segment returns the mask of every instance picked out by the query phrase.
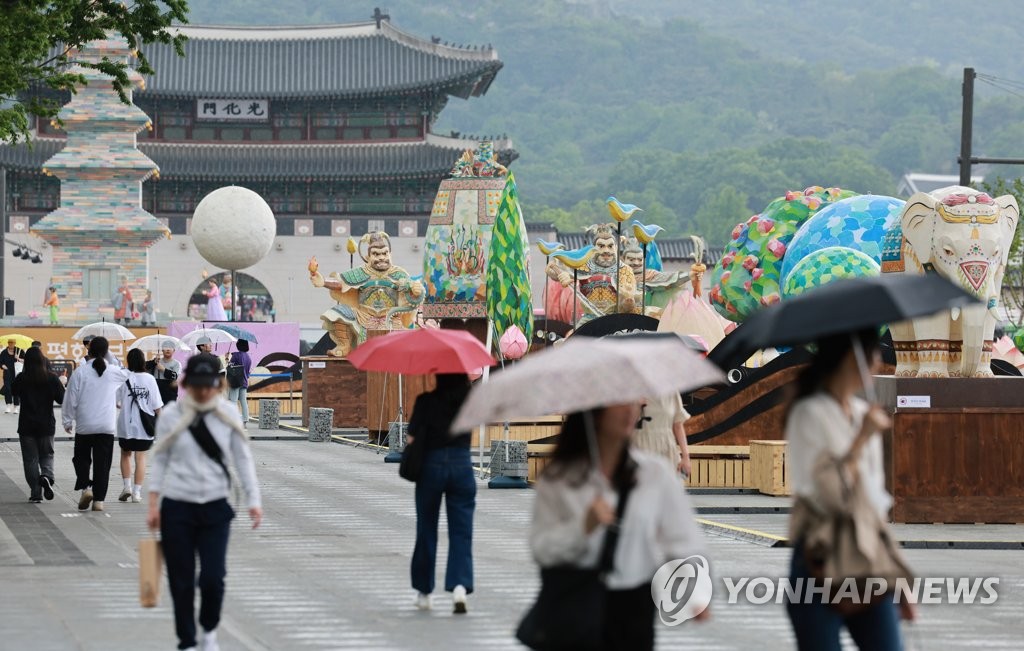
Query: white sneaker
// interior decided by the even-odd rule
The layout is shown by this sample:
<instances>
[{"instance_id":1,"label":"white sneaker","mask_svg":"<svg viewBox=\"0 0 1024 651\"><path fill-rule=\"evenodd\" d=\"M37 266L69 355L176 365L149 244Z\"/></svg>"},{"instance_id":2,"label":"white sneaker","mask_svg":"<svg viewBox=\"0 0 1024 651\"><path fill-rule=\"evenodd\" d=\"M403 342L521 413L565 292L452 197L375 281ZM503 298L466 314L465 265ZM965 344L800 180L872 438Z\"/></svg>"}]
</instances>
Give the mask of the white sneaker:
<instances>
[{"instance_id":1,"label":"white sneaker","mask_svg":"<svg viewBox=\"0 0 1024 651\"><path fill-rule=\"evenodd\" d=\"M15 406L13 412L15 414L19 414L20 412L20 406Z\"/></svg>"},{"instance_id":2,"label":"white sneaker","mask_svg":"<svg viewBox=\"0 0 1024 651\"><path fill-rule=\"evenodd\" d=\"M416 599L416 607L420 610L427 611L431 609L431 599L429 594L418 593Z\"/></svg>"},{"instance_id":3,"label":"white sneaker","mask_svg":"<svg viewBox=\"0 0 1024 651\"><path fill-rule=\"evenodd\" d=\"M453 589L453 612L456 614L467 614L467 594L466 590L463 586L459 585Z\"/></svg>"},{"instance_id":4,"label":"white sneaker","mask_svg":"<svg viewBox=\"0 0 1024 651\"><path fill-rule=\"evenodd\" d=\"M132 496L130 489L123 489L118 497L118 501L123 502L127 502Z\"/></svg>"},{"instance_id":5,"label":"white sneaker","mask_svg":"<svg viewBox=\"0 0 1024 651\"><path fill-rule=\"evenodd\" d=\"M221 651L217 639L216 629L213 631L204 632L201 643L200 649L203 651Z\"/></svg>"},{"instance_id":6,"label":"white sneaker","mask_svg":"<svg viewBox=\"0 0 1024 651\"><path fill-rule=\"evenodd\" d=\"M8 405L5 410L6 415L7 414L11 414L12 412L12 407L9 405Z\"/></svg>"},{"instance_id":7,"label":"white sneaker","mask_svg":"<svg viewBox=\"0 0 1024 651\"><path fill-rule=\"evenodd\" d=\"M132 494L131 499L132 503L142 503L143 501L141 491Z\"/></svg>"}]
</instances>

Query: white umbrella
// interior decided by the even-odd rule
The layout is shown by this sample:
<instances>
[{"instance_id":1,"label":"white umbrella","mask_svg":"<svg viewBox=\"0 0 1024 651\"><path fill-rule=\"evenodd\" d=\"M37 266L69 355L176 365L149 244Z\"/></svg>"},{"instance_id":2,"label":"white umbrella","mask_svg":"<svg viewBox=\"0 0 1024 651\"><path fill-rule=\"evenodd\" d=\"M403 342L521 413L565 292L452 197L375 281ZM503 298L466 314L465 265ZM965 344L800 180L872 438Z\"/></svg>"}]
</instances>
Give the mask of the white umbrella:
<instances>
[{"instance_id":1,"label":"white umbrella","mask_svg":"<svg viewBox=\"0 0 1024 651\"><path fill-rule=\"evenodd\" d=\"M181 339L182 343L191 348L196 347L198 340L204 337L208 338L213 345L226 343L228 344L236 342L237 338L226 332L218 329L208 329L203 327L184 335Z\"/></svg>"},{"instance_id":2,"label":"white umbrella","mask_svg":"<svg viewBox=\"0 0 1024 651\"><path fill-rule=\"evenodd\" d=\"M452 431L468 431L480 423L499 422L517 417L535 417L576 412L604 406L650 399L724 382L726 377L716 366L692 351L678 338L622 340L572 337L561 346L533 354L513 367L492 375L489 383L477 385L469 395L453 426Z\"/></svg>"},{"instance_id":3,"label":"white umbrella","mask_svg":"<svg viewBox=\"0 0 1024 651\"><path fill-rule=\"evenodd\" d=\"M129 350L138 349L148 353L160 352L166 347L170 347L177 351L191 351L190 347L177 338L166 335L158 334L145 336L136 340L129 348Z\"/></svg>"},{"instance_id":4,"label":"white umbrella","mask_svg":"<svg viewBox=\"0 0 1024 651\"><path fill-rule=\"evenodd\" d=\"M83 327L71 337L75 340L82 340L88 337L103 337L112 341L126 341L136 339L136 336L128 329L118 324L104 321L90 324Z\"/></svg>"}]
</instances>

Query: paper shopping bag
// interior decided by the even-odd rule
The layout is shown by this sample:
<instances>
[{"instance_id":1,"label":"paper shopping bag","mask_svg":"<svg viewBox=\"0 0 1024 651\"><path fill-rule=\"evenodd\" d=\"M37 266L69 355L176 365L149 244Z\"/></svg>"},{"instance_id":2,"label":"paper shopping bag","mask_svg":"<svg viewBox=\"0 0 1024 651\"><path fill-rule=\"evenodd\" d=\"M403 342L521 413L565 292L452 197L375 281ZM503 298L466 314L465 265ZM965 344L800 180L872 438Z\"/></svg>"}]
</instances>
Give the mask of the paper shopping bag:
<instances>
[{"instance_id":1,"label":"paper shopping bag","mask_svg":"<svg viewBox=\"0 0 1024 651\"><path fill-rule=\"evenodd\" d=\"M149 608L157 606L161 590L163 559L160 541L155 538L140 539L138 551L139 569L140 603L142 607Z\"/></svg>"}]
</instances>

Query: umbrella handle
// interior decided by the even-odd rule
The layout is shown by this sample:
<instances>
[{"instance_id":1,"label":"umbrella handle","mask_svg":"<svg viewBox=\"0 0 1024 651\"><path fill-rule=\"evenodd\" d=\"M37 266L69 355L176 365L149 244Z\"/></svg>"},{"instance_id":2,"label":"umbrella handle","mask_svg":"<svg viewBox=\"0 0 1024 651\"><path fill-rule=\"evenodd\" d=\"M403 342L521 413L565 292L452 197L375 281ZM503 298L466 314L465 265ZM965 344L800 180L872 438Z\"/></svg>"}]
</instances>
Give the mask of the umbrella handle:
<instances>
[{"instance_id":1,"label":"umbrella handle","mask_svg":"<svg viewBox=\"0 0 1024 651\"><path fill-rule=\"evenodd\" d=\"M587 442L592 464L592 469L599 472L600 466L600 459L596 433L596 427L593 415L593 410L586 410L583 412L584 424L584 428L586 432Z\"/></svg>"},{"instance_id":2,"label":"umbrella handle","mask_svg":"<svg viewBox=\"0 0 1024 651\"><path fill-rule=\"evenodd\" d=\"M877 404L877 396L873 379L867 361L865 352L862 343L855 333L850 334L854 354L857 362L858 369L860 373L866 397L869 403L873 405Z\"/></svg>"}]
</instances>

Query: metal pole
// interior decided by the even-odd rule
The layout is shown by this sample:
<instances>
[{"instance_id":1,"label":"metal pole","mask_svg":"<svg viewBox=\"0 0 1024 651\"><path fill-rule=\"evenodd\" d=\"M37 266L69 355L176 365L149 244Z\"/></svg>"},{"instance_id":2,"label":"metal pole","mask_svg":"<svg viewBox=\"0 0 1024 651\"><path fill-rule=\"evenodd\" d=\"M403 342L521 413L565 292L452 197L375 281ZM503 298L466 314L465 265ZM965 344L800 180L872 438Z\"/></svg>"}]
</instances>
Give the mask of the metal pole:
<instances>
[{"instance_id":1,"label":"metal pole","mask_svg":"<svg viewBox=\"0 0 1024 651\"><path fill-rule=\"evenodd\" d=\"M485 447L483 442L487 432L487 424L485 423L480 425L479 436L479 474L482 479L485 468L483 467ZM491 320L488 318L486 340L485 344L489 352L493 345L493 326ZM490 366L484 368L481 382L486 383L489 379L489 374Z\"/></svg>"},{"instance_id":2,"label":"metal pole","mask_svg":"<svg viewBox=\"0 0 1024 651\"><path fill-rule=\"evenodd\" d=\"M973 114L974 82L976 75L974 68L965 68L962 85L962 114L961 137L961 148L959 161L960 177L959 182L961 186L969 186L971 182L971 173L972 163L971 159Z\"/></svg>"},{"instance_id":3,"label":"metal pole","mask_svg":"<svg viewBox=\"0 0 1024 651\"><path fill-rule=\"evenodd\" d=\"M229 299L231 307L231 312L229 318L229 322L233 322L237 321L236 317L237 307L235 299L236 289L235 283L236 279L236 273L233 268L230 272L231 286L229 290Z\"/></svg>"},{"instance_id":4,"label":"metal pole","mask_svg":"<svg viewBox=\"0 0 1024 651\"><path fill-rule=\"evenodd\" d=\"M621 296L619 294L621 277L621 266L620 257L621 253L622 227L622 221L617 221L617 235L615 243L616 251L616 269L615 294L616 298L615 313L619 313L619 308L621 300Z\"/></svg>"},{"instance_id":5,"label":"metal pole","mask_svg":"<svg viewBox=\"0 0 1024 651\"><path fill-rule=\"evenodd\" d=\"M293 285L294 277L289 276L288 281L289 285L288 298L288 305L289 319L294 319L293 302L293 297L292 299L294 293L293 289Z\"/></svg>"},{"instance_id":6,"label":"metal pole","mask_svg":"<svg viewBox=\"0 0 1024 651\"><path fill-rule=\"evenodd\" d=\"M643 252L643 261L642 284L642 306L641 315L646 315L646 274L647 262L646 258L648 245L645 242L642 246Z\"/></svg>"},{"instance_id":7,"label":"metal pole","mask_svg":"<svg viewBox=\"0 0 1024 651\"><path fill-rule=\"evenodd\" d=\"M578 290L577 286L578 270L574 268L573 273L573 310L572 314L573 330L576 330L577 320L577 312ZM491 335L488 332L488 337Z\"/></svg>"}]
</instances>

